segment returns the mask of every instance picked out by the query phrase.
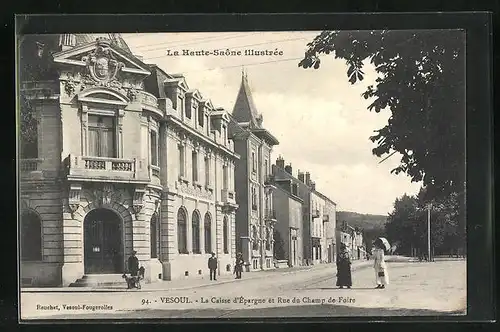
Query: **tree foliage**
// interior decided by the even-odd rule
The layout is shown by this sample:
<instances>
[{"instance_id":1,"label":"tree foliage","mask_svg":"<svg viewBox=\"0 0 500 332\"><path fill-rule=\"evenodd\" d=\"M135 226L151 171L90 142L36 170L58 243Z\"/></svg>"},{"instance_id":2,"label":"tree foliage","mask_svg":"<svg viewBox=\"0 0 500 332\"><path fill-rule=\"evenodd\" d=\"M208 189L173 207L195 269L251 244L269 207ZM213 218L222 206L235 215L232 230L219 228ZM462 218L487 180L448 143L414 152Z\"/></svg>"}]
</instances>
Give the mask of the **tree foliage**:
<instances>
[{"instance_id":1,"label":"tree foliage","mask_svg":"<svg viewBox=\"0 0 500 332\"><path fill-rule=\"evenodd\" d=\"M428 208L431 207L431 244L437 254L450 253L450 252L465 248L465 232L464 223L460 222L462 216L459 212L459 201L458 194L453 193L444 198L436 199L430 202L426 198L425 189L422 189L417 196L412 196L405 195L395 200L393 212L390 213L386 225L386 233L388 238L391 243L398 243L398 253L410 255L413 248L422 253L427 252L428 230Z\"/></svg>"},{"instance_id":2,"label":"tree foliage","mask_svg":"<svg viewBox=\"0 0 500 332\"><path fill-rule=\"evenodd\" d=\"M397 152L401 155L400 163L392 172L397 173L406 173L415 182L422 181L431 197L446 197L452 192L464 191L465 175L465 68L464 35L461 30L408 31L323 31L309 45L304 57L298 67L319 69L321 62L320 55L330 55L346 61L347 69L347 78L352 85L364 79L363 66L368 61L373 65L378 75L375 85L370 85L362 96L371 101L368 110L378 112L387 110L391 112L387 125L377 130L370 139L378 145L371 152L379 157Z\"/></svg>"}]
</instances>

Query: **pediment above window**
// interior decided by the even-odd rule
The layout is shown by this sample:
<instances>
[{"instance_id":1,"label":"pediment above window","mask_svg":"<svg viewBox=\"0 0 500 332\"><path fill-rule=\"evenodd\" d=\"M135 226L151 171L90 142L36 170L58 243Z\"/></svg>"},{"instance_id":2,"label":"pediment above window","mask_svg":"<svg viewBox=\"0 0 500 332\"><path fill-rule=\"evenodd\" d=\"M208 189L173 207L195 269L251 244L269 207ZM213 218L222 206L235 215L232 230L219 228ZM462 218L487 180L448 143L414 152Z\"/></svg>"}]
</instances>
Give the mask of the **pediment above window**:
<instances>
[{"instance_id":1,"label":"pediment above window","mask_svg":"<svg viewBox=\"0 0 500 332\"><path fill-rule=\"evenodd\" d=\"M82 102L93 103L107 104L116 105L126 106L130 101L128 97L124 95L119 92L109 88L101 87L96 88L91 88L83 91L78 94L78 101Z\"/></svg>"},{"instance_id":2,"label":"pediment above window","mask_svg":"<svg viewBox=\"0 0 500 332\"><path fill-rule=\"evenodd\" d=\"M121 73L135 74L142 76L149 76L150 72L146 64L142 63L139 59L132 56L122 51L117 47L109 42L109 40L99 39L97 41L82 45L63 51L53 54L54 62L60 64L83 67L88 69L89 73L94 80L99 81L110 81L114 79Z\"/></svg>"},{"instance_id":3,"label":"pediment above window","mask_svg":"<svg viewBox=\"0 0 500 332\"><path fill-rule=\"evenodd\" d=\"M204 99L206 100L202 100L201 103L205 108L209 112L214 110L215 109L210 99Z\"/></svg>"},{"instance_id":4,"label":"pediment above window","mask_svg":"<svg viewBox=\"0 0 500 332\"><path fill-rule=\"evenodd\" d=\"M180 88L184 91L188 91L189 90L189 86L188 86L186 81L183 75L181 74L172 74L171 77L173 77L165 80L164 84L168 86L172 86L172 85Z\"/></svg>"}]
</instances>

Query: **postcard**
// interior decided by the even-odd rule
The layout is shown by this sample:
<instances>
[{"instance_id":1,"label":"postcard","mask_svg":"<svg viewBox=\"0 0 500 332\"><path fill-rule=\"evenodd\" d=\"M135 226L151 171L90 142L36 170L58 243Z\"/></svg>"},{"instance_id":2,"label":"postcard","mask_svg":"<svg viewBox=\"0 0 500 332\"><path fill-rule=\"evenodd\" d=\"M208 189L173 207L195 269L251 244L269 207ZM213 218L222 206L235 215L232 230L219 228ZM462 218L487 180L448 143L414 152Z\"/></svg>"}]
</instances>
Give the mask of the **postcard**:
<instances>
[{"instance_id":1,"label":"postcard","mask_svg":"<svg viewBox=\"0 0 500 332\"><path fill-rule=\"evenodd\" d=\"M80 33L23 35L18 37L19 256L20 318L25 321L44 319L98 319L407 316L465 315L467 306L465 195L465 33L461 30L343 30L339 31L286 31L147 33Z\"/></svg>"}]
</instances>

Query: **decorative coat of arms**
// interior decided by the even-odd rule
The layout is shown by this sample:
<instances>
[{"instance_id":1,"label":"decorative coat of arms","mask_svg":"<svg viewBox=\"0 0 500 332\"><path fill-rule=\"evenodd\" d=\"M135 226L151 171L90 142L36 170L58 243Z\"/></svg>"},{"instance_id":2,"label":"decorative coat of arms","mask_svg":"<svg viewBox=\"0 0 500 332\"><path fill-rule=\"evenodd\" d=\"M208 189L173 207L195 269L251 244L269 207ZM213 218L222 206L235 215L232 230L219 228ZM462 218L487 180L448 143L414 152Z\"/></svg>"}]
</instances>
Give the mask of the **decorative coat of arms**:
<instances>
[{"instance_id":1,"label":"decorative coat of arms","mask_svg":"<svg viewBox=\"0 0 500 332\"><path fill-rule=\"evenodd\" d=\"M98 39L97 42L97 47L94 52L89 55L82 58L82 61L86 62L88 70L90 74L93 79L99 82L109 82L115 79L117 74L124 66L124 64L116 59L110 47L110 41L105 39Z\"/></svg>"}]
</instances>

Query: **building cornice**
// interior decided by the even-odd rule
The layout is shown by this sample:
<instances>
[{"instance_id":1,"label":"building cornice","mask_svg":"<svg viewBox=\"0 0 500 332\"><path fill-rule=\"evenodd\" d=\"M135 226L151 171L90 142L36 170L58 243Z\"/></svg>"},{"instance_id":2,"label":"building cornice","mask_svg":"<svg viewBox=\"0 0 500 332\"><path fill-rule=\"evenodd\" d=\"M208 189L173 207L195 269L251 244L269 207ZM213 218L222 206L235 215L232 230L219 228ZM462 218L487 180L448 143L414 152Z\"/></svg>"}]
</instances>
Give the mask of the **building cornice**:
<instances>
[{"instance_id":1,"label":"building cornice","mask_svg":"<svg viewBox=\"0 0 500 332\"><path fill-rule=\"evenodd\" d=\"M184 131L188 134L218 150L218 151L222 152L226 155L231 157L235 159L235 160L240 159L240 155L213 141L196 131L194 129L178 120L177 118L172 115L166 115L165 119L168 123L173 124Z\"/></svg>"}]
</instances>

